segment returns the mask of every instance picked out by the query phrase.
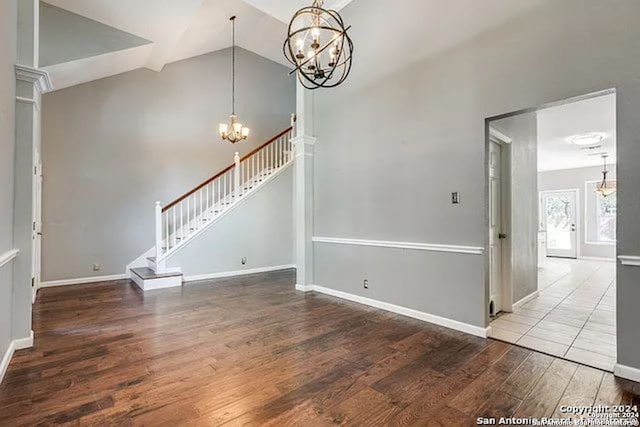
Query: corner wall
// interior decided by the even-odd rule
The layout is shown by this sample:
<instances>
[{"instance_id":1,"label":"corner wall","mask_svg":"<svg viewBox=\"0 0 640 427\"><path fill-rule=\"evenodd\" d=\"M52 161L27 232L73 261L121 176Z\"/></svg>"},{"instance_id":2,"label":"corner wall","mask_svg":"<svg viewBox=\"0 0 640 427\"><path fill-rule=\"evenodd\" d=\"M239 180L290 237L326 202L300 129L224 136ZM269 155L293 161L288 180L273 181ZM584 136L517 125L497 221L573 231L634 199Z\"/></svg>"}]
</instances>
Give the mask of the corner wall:
<instances>
[{"instance_id":1,"label":"corner wall","mask_svg":"<svg viewBox=\"0 0 640 427\"><path fill-rule=\"evenodd\" d=\"M537 115L535 111L491 122L491 126L495 127L512 139L511 148L511 163L510 167L511 177L511 218L510 231L507 232L511 247L511 282L513 286L513 304L538 291L538 263L537 259L538 243L538 210L537 167Z\"/></svg>"},{"instance_id":2,"label":"corner wall","mask_svg":"<svg viewBox=\"0 0 640 427\"><path fill-rule=\"evenodd\" d=\"M295 83L285 67L243 50L237 50L237 76L236 109L242 122L253 130L250 139L235 145L220 141L217 131L218 123L228 121L231 106L230 49L166 65L161 73L139 70L46 94L43 101L43 281L121 274L129 263L154 245L154 201L169 202L232 163L235 150L243 155L289 126L291 113L295 111ZM100 264L100 271L93 271L93 264Z\"/></svg>"},{"instance_id":3,"label":"corner wall","mask_svg":"<svg viewBox=\"0 0 640 427\"><path fill-rule=\"evenodd\" d=\"M569 0L542 2L530 12L433 58L412 62L392 74L379 76L370 84L359 85L359 79L373 74L382 58L375 55L354 57L354 71L345 85L336 90L319 92L316 98L315 207L315 236L484 246L486 232L485 119L613 87L617 89L619 210L618 247L620 254L640 256L640 200L637 196L640 180L640 122L637 117L640 106L640 28L636 23L640 12L640 1ZM355 248L346 255L342 247L317 243L314 284L346 291L352 290L343 278L369 276L381 298L401 297L426 310L481 327L488 325L487 309L486 264L483 256L429 253L417 258L411 251ZM640 267L618 266L618 362L640 369L640 312L636 309L640 296ZM367 21L366 4L355 2L344 9L343 17L351 26L356 44L379 38L379 28ZM408 16L423 3L419 0L403 1L403 14ZM450 205L451 191L460 191L461 205ZM379 16L398 6L389 3L380 5Z\"/></svg>"},{"instance_id":4,"label":"corner wall","mask_svg":"<svg viewBox=\"0 0 640 427\"><path fill-rule=\"evenodd\" d=\"M0 2L0 257L14 248L13 230L15 153L15 109L16 101L15 72L17 37L17 0L7 0ZM9 262L0 268L0 360L4 356L13 338L12 328L13 320L13 261Z\"/></svg>"}]
</instances>

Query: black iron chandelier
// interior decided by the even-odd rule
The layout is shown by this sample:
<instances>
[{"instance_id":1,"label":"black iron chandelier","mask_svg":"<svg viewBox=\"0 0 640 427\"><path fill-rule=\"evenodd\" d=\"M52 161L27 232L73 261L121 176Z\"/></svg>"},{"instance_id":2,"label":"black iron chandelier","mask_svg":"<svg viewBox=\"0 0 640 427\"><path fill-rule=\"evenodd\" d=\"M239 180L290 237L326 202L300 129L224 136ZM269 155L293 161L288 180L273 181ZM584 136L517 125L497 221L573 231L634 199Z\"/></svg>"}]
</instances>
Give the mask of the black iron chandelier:
<instances>
[{"instance_id":1,"label":"black iron chandelier","mask_svg":"<svg viewBox=\"0 0 640 427\"><path fill-rule=\"evenodd\" d=\"M283 46L284 55L295 68L290 74L297 73L300 81L306 89L328 88L337 86L345 81L349 74L352 66L353 43L347 32L351 27L346 27L342 18L336 11L323 8L323 0L314 0L312 6L303 8L296 12L289 25L288 37Z\"/></svg>"},{"instance_id":2,"label":"black iron chandelier","mask_svg":"<svg viewBox=\"0 0 640 427\"><path fill-rule=\"evenodd\" d=\"M247 139L250 132L250 128L244 127L241 123L237 121L237 117L235 113L235 46L236 48L235 39L235 24L236 16L233 16L229 19L232 23L232 113L230 117L230 124L220 123L219 128L219 134L222 140L226 140L232 143Z\"/></svg>"}]
</instances>

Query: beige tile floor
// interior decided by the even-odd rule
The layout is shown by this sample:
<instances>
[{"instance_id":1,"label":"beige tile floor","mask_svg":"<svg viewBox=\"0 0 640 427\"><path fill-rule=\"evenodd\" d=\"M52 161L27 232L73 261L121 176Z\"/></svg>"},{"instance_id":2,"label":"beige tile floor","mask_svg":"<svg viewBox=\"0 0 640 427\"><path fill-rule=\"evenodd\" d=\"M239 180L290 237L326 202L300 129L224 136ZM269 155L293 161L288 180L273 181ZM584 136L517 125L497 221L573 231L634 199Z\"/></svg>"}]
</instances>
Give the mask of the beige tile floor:
<instances>
[{"instance_id":1,"label":"beige tile floor","mask_svg":"<svg viewBox=\"0 0 640 427\"><path fill-rule=\"evenodd\" d=\"M539 270L539 296L514 310L514 312L502 315L491 323L492 337L573 361L613 372L616 359L615 263L553 258L547 258L544 268Z\"/></svg>"}]
</instances>

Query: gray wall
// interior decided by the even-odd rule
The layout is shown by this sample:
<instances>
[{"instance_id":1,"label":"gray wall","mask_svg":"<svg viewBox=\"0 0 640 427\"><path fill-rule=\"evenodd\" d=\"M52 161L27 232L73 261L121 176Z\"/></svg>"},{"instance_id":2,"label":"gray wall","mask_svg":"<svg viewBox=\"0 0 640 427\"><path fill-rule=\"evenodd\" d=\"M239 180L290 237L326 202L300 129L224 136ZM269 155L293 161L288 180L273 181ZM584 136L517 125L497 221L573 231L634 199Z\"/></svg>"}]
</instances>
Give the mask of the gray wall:
<instances>
[{"instance_id":1,"label":"gray wall","mask_svg":"<svg viewBox=\"0 0 640 427\"><path fill-rule=\"evenodd\" d=\"M15 0L0 1L0 255L14 248L13 239L13 212L15 133L15 75L14 66L16 62L17 30L17 4ZM11 262L0 268L0 358L3 357L13 337L12 330L13 294L13 265Z\"/></svg>"},{"instance_id":2,"label":"gray wall","mask_svg":"<svg viewBox=\"0 0 640 427\"><path fill-rule=\"evenodd\" d=\"M640 121L636 120L640 105L640 29L640 1L567 0L546 2L526 14L432 58L406 63L404 68L361 86L358 79L375 73L376 64L383 59L374 54L358 56L348 83L336 90L316 92L315 217L315 235L485 246L487 231L485 153L485 118L613 87L617 88L620 220L618 229L619 253L640 256L640 198L636 196L640 183ZM413 307L483 327L488 324L487 307L486 264L480 256L400 253L394 250L316 245L316 284L366 295L362 288L347 288L344 277L360 278L363 271L377 285L380 299L400 295ZM619 362L640 368L640 314L636 308L640 297L640 268L619 267L618 294ZM379 27L367 23L367 4L352 2L344 11L343 18L351 24L356 45L379 37ZM409 16L422 0L403 1L403 13ZM389 1L377 5L380 16L398 6ZM461 205L450 205L450 191L461 191ZM421 40L418 33L411 39ZM386 35L393 39L393 30Z\"/></svg>"},{"instance_id":3,"label":"gray wall","mask_svg":"<svg viewBox=\"0 0 640 427\"><path fill-rule=\"evenodd\" d=\"M147 40L48 4L40 1L40 50L39 55L41 68L53 65L124 49L140 46L151 42Z\"/></svg>"},{"instance_id":4,"label":"gray wall","mask_svg":"<svg viewBox=\"0 0 640 427\"><path fill-rule=\"evenodd\" d=\"M290 167L264 186L220 220L167 260L167 267L180 267L185 276L201 275L289 265L294 264L293 255L293 168ZM242 266L241 259L247 257L247 264Z\"/></svg>"},{"instance_id":5,"label":"gray wall","mask_svg":"<svg viewBox=\"0 0 640 427\"><path fill-rule=\"evenodd\" d=\"M585 190L585 182L602 180L602 167L589 167L561 170L540 172L538 175L538 185L539 191L575 189L579 190L578 211L578 221L580 257L590 257L615 259L616 253L616 249L615 244L595 244L586 242L587 230L587 225L585 221L585 203L587 202ZM608 179L616 180L615 165L610 165Z\"/></svg>"},{"instance_id":6,"label":"gray wall","mask_svg":"<svg viewBox=\"0 0 640 427\"><path fill-rule=\"evenodd\" d=\"M126 265L154 245L154 201L169 202L231 163L236 149L242 155L289 126L290 115L295 109L295 85L286 68L243 50L237 51L237 112L244 123L252 129L250 140L233 145L219 140L217 133L218 122L227 121L230 113L230 49L167 65L160 74L147 70L138 70L44 95L42 136L43 146L43 281L123 273ZM103 268L95 273L92 268L95 262Z\"/></svg>"},{"instance_id":7,"label":"gray wall","mask_svg":"<svg viewBox=\"0 0 640 427\"><path fill-rule=\"evenodd\" d=\"M510 172L511 176L511 219L510 230L505 231L510 236L511 258L511 281L513 285L513 299L514 303L537 291L538 266L537 257L538 213L537 168L537 113L531 112L491 122L490 124L514 140L509 147L511 154Z\"/></svg>"}]
</instances>

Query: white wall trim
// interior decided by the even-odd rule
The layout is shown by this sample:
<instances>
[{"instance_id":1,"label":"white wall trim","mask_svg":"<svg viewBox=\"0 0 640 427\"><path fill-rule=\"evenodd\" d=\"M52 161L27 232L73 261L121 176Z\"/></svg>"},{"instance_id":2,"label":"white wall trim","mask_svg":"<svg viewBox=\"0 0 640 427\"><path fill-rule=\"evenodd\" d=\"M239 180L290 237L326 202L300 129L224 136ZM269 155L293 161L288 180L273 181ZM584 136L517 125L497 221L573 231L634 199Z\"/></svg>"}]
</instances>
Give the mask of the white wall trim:
<instances>
[{"instance_id":1,"label":"white wall trim","mask_svg":"<svg viewBox=\"0 0 640 427\"><path fill-rule=\"evenodd\" d=\"M426 251L442 252L468 254L481 255L484 251L484 247L470 246L465 246L425 243L388 241L367 240L343 238L321 237L313 237L313 242L320 243L337 244L363 246L403 249Z\"/></svg>"},{"instance_id":2,"label":"white wall trim","mask_svg":"<svg viewBox=\"0 0 640 427\"><path fill-rule=\"evenodd\" d=\"M34 335L33 331L30 331L30 336L26 338L12 340L9 345L0 363L0 383L2 382L7 371L14 352L18 350L29 348L33 346L34 339Z\"/></svg>"},{"instance_id":3,"label":"white wall trim","mask_svg":"<svg viewBox=\"0 0 640 427\"><path fill-rule=\"evenodd\" d=\"M31 329L29 337L13 340L14 345L14 349L17 350L15 351L23 349L30 348L33 346L34 342L34 333Z\"/></svg>"},{"instance_id":4,"label":"white wall trim","mask_svg":"<svg viewBox=\"0 0 640 427\"><path fill-rule=\"evenodd\" d=\"M46 70L18 64L15 64L15 72L17 80L23 81L34 84L34 85L40 93L45 93L53 89L53 85L49 74Z\"/></svg>"},{"instance_id":5,"label":"white wall trim","mask_svg":"<svg viewBox=\"0 0 640 427\"><path fill-rule=\"evenodd\" d=\"M490 332L490 328L484 328L472 325L447 318L392 304L328 288L316 285L304 286L295 285L297 290L312 291L344 299L365 305L388 311L434 324L480 337L487 338Z\"/></svg>"},{"instance_id":6,"label":"white wall trim","mask_svg":"<svg viewBox=\"0 0 640 427\"><path fill-rule=\"evenodd\" d=\"M595 257L591 257L581 256L577 258L580 260L590 261L607 262L614 262L616 261L615 258Z\"/></svg>"},{"instance_id":7,"label":"white wall trim","mask_svg":"<svg viewBox=\"0 0 640 427\"><path fill-rule=\"evenodd\" d=\"M489 128L490 140L494 141L498 143L510 144L514 141L509 137L500 131L496 129L493 127L489 126Z\"/></svg>"},{"instance_id":8,"label":"white wall trim","mask_svg":"<svg viewBox=\"0 0 640 427\"><path fill-rule=\"evenodd\" d=\"M616 363L614 370L614 375L631 381L640 382L640 369Z\"/></svg>"},{"instance_id":9,"label":"white wall trim","mask_svg":"<svg viewBox=\"0 0 640 427\"><path fill-rule=\"evenodd\" d=\"M115 275L97 276L91 277L71 279L67 279L51 281L41 282L40 287L41 288L64 286L81 284L85 284L101 282L110 281L123 280L126 278L125 274L117 274Z\"/></svg>"},{"instance_id":10,"label":"white wall trim","mask_svg":"<svg viewBox=\"0 0 640 427\"><path fill-rule=\"evenodd\" d=\"M312 285L310 286L303 285L299 284L296 284L295 287L296 290L302 292L311 292L314 290Z\"/></svg>"},{"instance_id":11,"label":"white wall trim","mask_svg":"<svg viewBox=\"0 0 640 427\"><path fill-rule=\"evenodd\" d=\"M9 251L8 251L3 254L0 255L0 268L1 268L6 264L13 260L18 255L19 251L18 249L13 249Z\"/></svg>"},{"instance_id":12,"label":"white wall trim","mask_svg":"<svg viewBox=\"0 0 640 427\"><path fill-rule=\"evenodd\" d=\"M536 291L514 303L513 303L512 307L514 309L518 308L527 303L531 301L539 296L539 292L537 289Z\"/></svg>"},{"instance_id":13,"label":"white wall trim","mask_svg":"<svg viewBox=\"0 0 640 427\"><path fill-rule=\"evenodd\" d=\"M15 350L15 341L11 341L0 363L0 383L1 383L8 369L10 362Z\"/></svg>"},{"instance_id":14,"label":"white wall trim","mask_svg":"<svg viewBox=\"0 0 640 427\"><path fill-rule=\"evenodd\" d=\"M267 267L263 267L243 270L204 274L198 275L186 276L183 278L184 282L191 282L215 279L239 276L262 273L271 272L296 268L296 264L287 264L289 265L284 265Z\"/></svg>"},{"instance_id":15,"label":"white wall trim","mask_svg":"<svg viewBox=\"0 0 640 427\"><path fill-rule=\"evenodd\" d=\"M633 266L640 267L640 256L632 256L620 255L622 256L618 256L618 258L621 262L622 265L629 266Z\"/></svg>"}]
</instances>

